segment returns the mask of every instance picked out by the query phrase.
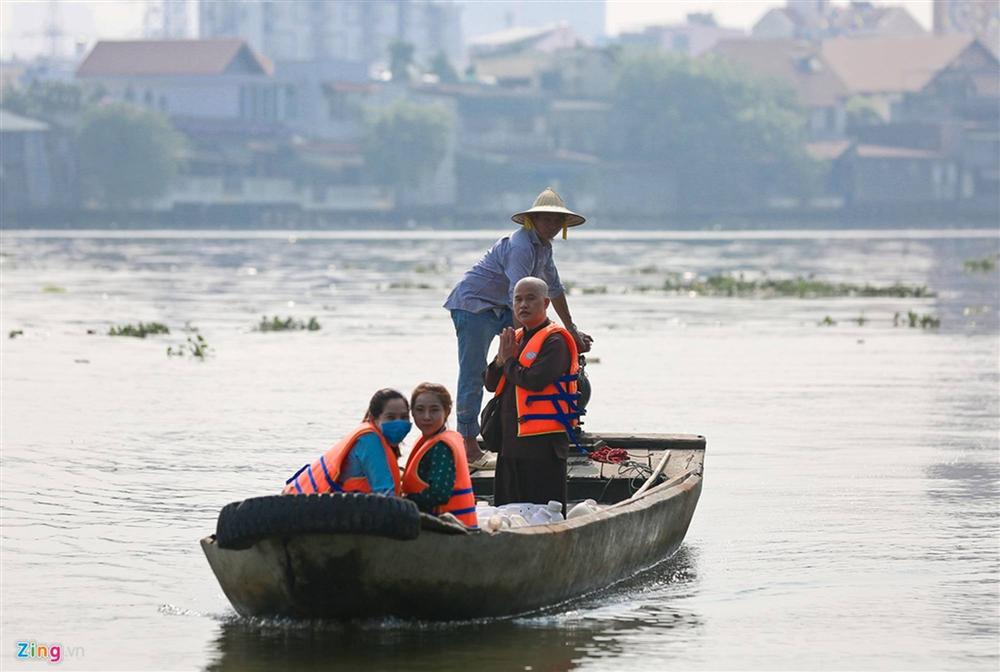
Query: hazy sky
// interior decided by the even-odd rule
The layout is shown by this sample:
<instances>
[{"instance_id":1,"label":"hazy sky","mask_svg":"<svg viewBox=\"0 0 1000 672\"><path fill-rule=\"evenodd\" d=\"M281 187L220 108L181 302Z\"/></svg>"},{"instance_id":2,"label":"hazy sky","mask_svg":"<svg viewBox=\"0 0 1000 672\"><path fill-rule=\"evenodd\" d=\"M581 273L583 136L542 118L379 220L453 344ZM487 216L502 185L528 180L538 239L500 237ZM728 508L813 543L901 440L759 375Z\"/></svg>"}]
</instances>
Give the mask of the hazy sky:
<instances>
[{"instance_id":1,"label":"hazy sky","mask_svg":"<svg viewBox=\"0 0 1000 672\"><path fill-rule=\"evenodd\" d=\"M60 44L64 55L69 55L77 43L88 46L97 38L140 38L146 4L143 0L59 0L53 3L45 0L0 0L0 55L7 59L14 54L22 58L28 58L46 50L48 42L44 35L49 19L50 6L55 5L63 35ZM768 8L784 6L783 0L607 0L607 30L613 34L646 24L683 22L687 12L713 11L719 24L748 29ZM904 5L920 23L930 30L932 19L932 0L874 0L875 4Z\"/></svg>"}]
</instances>

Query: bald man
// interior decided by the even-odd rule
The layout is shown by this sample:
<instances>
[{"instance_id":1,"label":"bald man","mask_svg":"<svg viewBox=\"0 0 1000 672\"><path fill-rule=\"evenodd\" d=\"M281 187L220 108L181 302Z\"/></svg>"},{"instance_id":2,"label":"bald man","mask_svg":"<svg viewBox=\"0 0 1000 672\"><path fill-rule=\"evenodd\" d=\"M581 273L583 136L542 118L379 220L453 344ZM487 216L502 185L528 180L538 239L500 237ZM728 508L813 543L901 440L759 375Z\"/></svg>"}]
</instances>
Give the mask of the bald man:
<instances>
[{"instance_id":1,"label":"bald man","mask_svg":"<svg viewBox=\"0 0 1000 672\"><path fill-rule=\"evenodd\" d=\"M544 504L552 500L566 502L566 477L570 427L561 425L554 419L525 419L525 402L527 395L551 396L558 393L557 381L576 371L577 350L574 337L568 330L551 322L547 316L549 288L543 280L528 276L516 283L513 294L513 312L522 329L505 328L501 333L499 352L483 374L486 389L494 393L503 382L500 398L500 416L503 436L495 474L494 503L531 502ZM534 417L555 411L551 402L537 401L528 410ZM568 413L570 409L564 403L563 410Z\"/></svg>"}]
</instances>

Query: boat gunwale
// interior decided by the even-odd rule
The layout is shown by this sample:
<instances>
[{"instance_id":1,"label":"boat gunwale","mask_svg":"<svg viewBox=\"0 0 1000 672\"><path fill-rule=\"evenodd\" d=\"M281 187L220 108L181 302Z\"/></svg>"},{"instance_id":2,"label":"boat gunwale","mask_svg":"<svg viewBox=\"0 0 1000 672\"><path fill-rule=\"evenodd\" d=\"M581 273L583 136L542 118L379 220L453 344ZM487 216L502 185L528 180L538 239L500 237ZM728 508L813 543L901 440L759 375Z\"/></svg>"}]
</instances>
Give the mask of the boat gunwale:
<instances>
[{"instance_id":1,"label":"boat gunwale","mask_svg":"<svg viewBox=\"0 0 1000 672\"><path fill-rule=\"evenodd\" d=\"M460 536L475 538L481 535L495 536L503 534L533 535L566 533L597 522L610 520L639 511L662 502L696 487L703 477L700 469L692 469L663 483L657 484L637 497L617 502L597 512L576 518L551 523L526 526L517 528L506 528L492 532L484 529L474 530L459 530L457 526L441 522L453 529L445 529L422 528L419 535L434 534L451 537ZM265 536L252 545L271 539L285 539L309 536L332 536L331 533L314 532ZM211 534L201 539L201 543L215 544L215 535ZM370 536L350 533L336 533L337 537ZM219 549L229 552L240 552L251 549Z\"/></svg>"},{"instance_id":2,"label":"boat gunwale","mask_svg":"<svg viewBox=\"0 0 1000 672\"><path fill-rule=\"evenodd\" d=\"M636 512L662 502L695 487L703 479L699 470L690 470L665 482L652 487L637 497L617 502L603 509L587 515L551 523L530 525L517 528L506 528L495 531L489 531L482 528L476 531L466 531L464 536L474 537L483 534L489 535L510 534L558 534L572 531L578 528L601 521L609 520ZM429 529L421 529L421 534L440 534L450 536L462 536L461 532ZM667 495L667 491L678 490Z\"/></svg>"}]
</instances>

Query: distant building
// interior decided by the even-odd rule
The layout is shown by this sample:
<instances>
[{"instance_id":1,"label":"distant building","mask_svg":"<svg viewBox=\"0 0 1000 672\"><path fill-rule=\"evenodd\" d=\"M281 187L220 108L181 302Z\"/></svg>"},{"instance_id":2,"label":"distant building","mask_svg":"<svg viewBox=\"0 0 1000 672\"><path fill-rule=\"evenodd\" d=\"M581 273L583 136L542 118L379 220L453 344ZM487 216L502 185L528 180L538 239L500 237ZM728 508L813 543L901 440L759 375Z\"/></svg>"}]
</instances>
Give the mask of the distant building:
<instances>
[{"instance_id":1,"label":"distant building","mask_svg":"<svg viewBox=\"0 0 1000 672\"><path fill-rule=\"evenodd\" d=\"M912 123L934 124L944 139L941 144L957 162L960 176L958 197L965 203L973 204L982 209L1000 207L1000 85L1000 62L995 53L979 40L971 42L917 92L907 94L898 106L897 115L901 124Z\"/></svg>"},{"instance_id":2,"label":"distant building","mask_svg":"<svg viewBox=\"0 0 1000 672\"><path fill-rule=\"evenodd\" d=\"M913 36L926 34L925 30L903 6L886 6L865 2L854 1L845 7L832 5L828 0L787 0L785 8L770 9L752 28L753 37L761 39L801 39L813 41L839 36Z\"/></svg>"},{"instance_id":3,"label":"distant building","mask_svg":"<svg viewBox=\"0 0 1000 672\"><path fill-rule=\"evenodd\" d=\"M352 143L359 133L358 129L362 124L363 107L380 103L376 93L382 89L368 77L366 66L360 62L331 61L327 62L280 62L275 65L274 79L286 99L286 112L282 121L289 129L302 136L337 142L348 141Z\"/></svg>"},{"instance_id":4,"label":"distant building","mask_svg":"<svg viewBox=\"0 0 1000 672\"><path fill-rule=\"evenodd\" d=\"M899 116L904 120L938 121L952 119L959 119L985 127L1000 128L1000 62L994 52L988 48L979 40L971 40L941 68L934 73L919 90L909 93L899 107Z\"/></svg>"},{"instance_id":5,"label":"distant building","mask_svg":"<svg viewBox=\"0 0 1000 672\"><path fill-rule=\"evenodd\" d=\"M913 205L939 203L954 203L958 196L958 173L955 161L940 149L920 149L856 143L837 160L833 167L847 204L855 207Z\"/></svg>"},{"instance_id":6,"label":"distant building","mask_svg":"<svg viewBox=\"0 0 1000 672\"><path fill-rule=\"evenodd\" d=\"M606 0L507 0L502 2L475 0L464 0L457 3L461 9L462 31L467 41L481 36L510 29L537 27L566 21L576 34L591 44L601 44L606 38Z\"/></svg>"},{"instance_id":7,"label":"distant building","mask_svg":"<svg viewBox=\"0 0 1000 672\"><path fill-rule=\"evenodd\" d=\"M722 41L712 50L713 54L730 61L763 79L772 81L790 87L794 92L797 100L808 113L808 136L811 141L830 140L844 137L846 130L846 101L850 91L816 46L808 42L795 40L760 40L748 39Z\"/></svg>"},{"instance_id":8,"label":"distant building","mask_svg":"<svg viewBox=\"0 0 1000 672\"><path fill-rule=\"evenodd\" d=\"M143 36L148 39L187 39L193 37L192 15L192 0L147 0L143 22Z\"/></svg>"},{"instance_id":9,"label":"distant building","mask_svg":"<svg viewBox=\"0 0 1000 672\"><path fill-rule=\"evenodd\" d=\"M45 123L17 115L0 108L0 205L4 214L28 213L34 211L68 209L76 206L77 201L75 158L70 139Z\"/></svg>"},{"instance_id":10,"label":"distant building","mask_svg":"<svg viewBox=\"0 0 1000 672\"><path fill-rule=\"evenodd\" d=\"M537 87L541 71L551 67L554 52L575 47L580 41L574 30L566 22L547 26L528 28L514 28L481 36L469 42L469 58L476 77L507 87Z\"/></svg>"},{"instance_id":11,"label":"distant building","mask_svg":"<svg viewBox=\"0 0 1000 672\"><path fill-rule=\"evenodd\" d=\"M27 86L36 81L43 82L55 82L70 83L74 81L76 70L80 63L80 58L60 58L54 59L47 56L38 56L30 61L26 61L13 65L19 84ZM7 68L9 64L4 62L3 67Z\"/></svg>"},{"instance_id":12,"label":"distant building","mask_svg":"<svg viewBox=\"0 0 1000 672\"><path fill-rule=\"evenodd\" d=\"M819 52L823 60L843 83L849 95L863 97L878 110L884 120L892 120L897 106L906 94L916 93L924 89L935 77L961 58L965 51L982 49L982 45L976 46L972 38L962 35L935 36L926 35L917 37L905 38L864 39L838 38L823 41Z\"/></svg>"},{"instance_id":13,"label":"distant building","mask_svg":"<svg viewBox=\"0 0 1000 672\"><path fill-rule=\"evenodd\" d=\"M718 26L712 13L694 13L688 15L685 24L648 26L640 32L623 32L617 40L623 47L637 47L682 54L688 56L697 56L711 49L721 40L741 38L746 34L742 30Z\"/></svg>"},{"instance_id":14,"label":"distant building","mask_svg":"<svg viewBox=\"0 0 1000 672\"><path fill-rule=\"evenodd\" d=\"M549 124L551 97L536 90L515 90L470 84L418 87L417 93L451 100L450 108L456 115L455 155L454 159L455 193L463 195L459 205L472 203L471 210L502 212L513 211L519 202L533 199L541 185L551 185L574 203L593 195L582 187L598 164L597 157L557 148Z\"/></svg>"},{"instance_id":15,"label":"distant building","mask_svg":"<svg viewBox=\"0 0 1000 672\"><path fill-rule=\"evenodd\" d=\"M546 94L575 99L596 100L608 100L613 96L616 84L616 69L621 53L614 47L593 47L581 46L572 48L558 50L551 54L549 61L539 72L538 86Z\"/></svg>"},{"instance_id":16,"label":"distant building","mask_svg":"<svg viewBox=\"0 0 1000 672\"><path fill-rule=\"evenodd\" d=\"M360 62L368 66L388 63L389 45L395 41L409 42L415 47L414 58L421 63L427 63L440 51L453 63L460 63L464 57L459 7L450 0L368 0L364 2L324 2L309 0L265 0L257 2L235 2L231 0L201 0L199 7L199 31L202 38L239 37L247 40L253 48L276 62L296 61L321 62L339 61Z\"/></svg>"},{"instance_id":17,"label":"distant building","mask_svg":"<svg viewBox=\"0 0 1000 672\"><path fill-rule=\"evenodd\" d=\"M542 26L511 28L477 37L468 41L468 50L471 58L494 56L529 51L550 53L556 50L576 46L581 40L567 21Z\"/></svg>"},{"instance_id":18,"label":"distant building","mask_svg":"<svg viewBox=\"0 0 1000 672\"><path fill-rule=\"evenodd\" d=\"M989 48L966 34L914 39L858 40L831 40L823 45L824 57L855 97L862 97L889 111L884 120L858 124L848 130L856 143L836 161L835 170L849 203L860 204L931 201L955 203L964 210L997 214L1000 202L1000 62Z\"/></svg>"},{"instance_id":19,"label":"distant building","mask_svg":"<svg viewBox=\"0 0 1000 672\"><path fill-rule=\"evenodd\" d=\"M22 78L27 70L28 64L22 61L13 60L0 62L0 90L10 87L19 87L22 83Z\"/></svg>"},{"instance_id":20,"label":"distant building","mask_svg":"<svg viewBox=\"0 0 1000 672\"><path fill-rule=\"evenodd\" d=\"M265 124L273 124L296 114L296 101L272 78L272 65L238 39L200 40L100 41L77 69L77 79L90 89L97 89L112 99L153 109L180 121L187 119L230 123L236 121Z\"/></svg>"},{"instance_id":21,"label":"distant building","mask_svg":"<svg viewBox=\"0 0 1000 672\"><path fill-rule=\"evenodd\" d=\"M935 34L941 35L955 33L960 33L977 37L995 53L1000 53L1000 3L988 0L934 0L933 11L933 25Z\"/></svg>"}]
</instances>

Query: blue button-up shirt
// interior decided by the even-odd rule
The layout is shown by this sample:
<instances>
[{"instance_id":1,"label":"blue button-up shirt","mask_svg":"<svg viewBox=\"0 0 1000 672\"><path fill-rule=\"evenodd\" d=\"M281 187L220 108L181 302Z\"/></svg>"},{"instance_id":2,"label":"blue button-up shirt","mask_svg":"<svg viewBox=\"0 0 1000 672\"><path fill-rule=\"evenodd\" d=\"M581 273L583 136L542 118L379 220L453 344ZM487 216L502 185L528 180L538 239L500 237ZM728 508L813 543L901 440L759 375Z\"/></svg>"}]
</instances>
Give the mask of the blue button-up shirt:
<instances>
[{"instance_id":1,"label":"blue button-up shirt","mask_svg":"<svg viewBox=\"0 0 1000 672\"><path fill-rule=\"evenodd\" d=\"M522 228L498 240L492 247L463 277L452 291L444 305L449 310L457 309L477 313L487 310L513 306L513 289L520 279L531 276L539 278L547 282L549 299L565 294L553 259L551 242L541 240L535 231Z\"/></svg>"}]
</instances>

